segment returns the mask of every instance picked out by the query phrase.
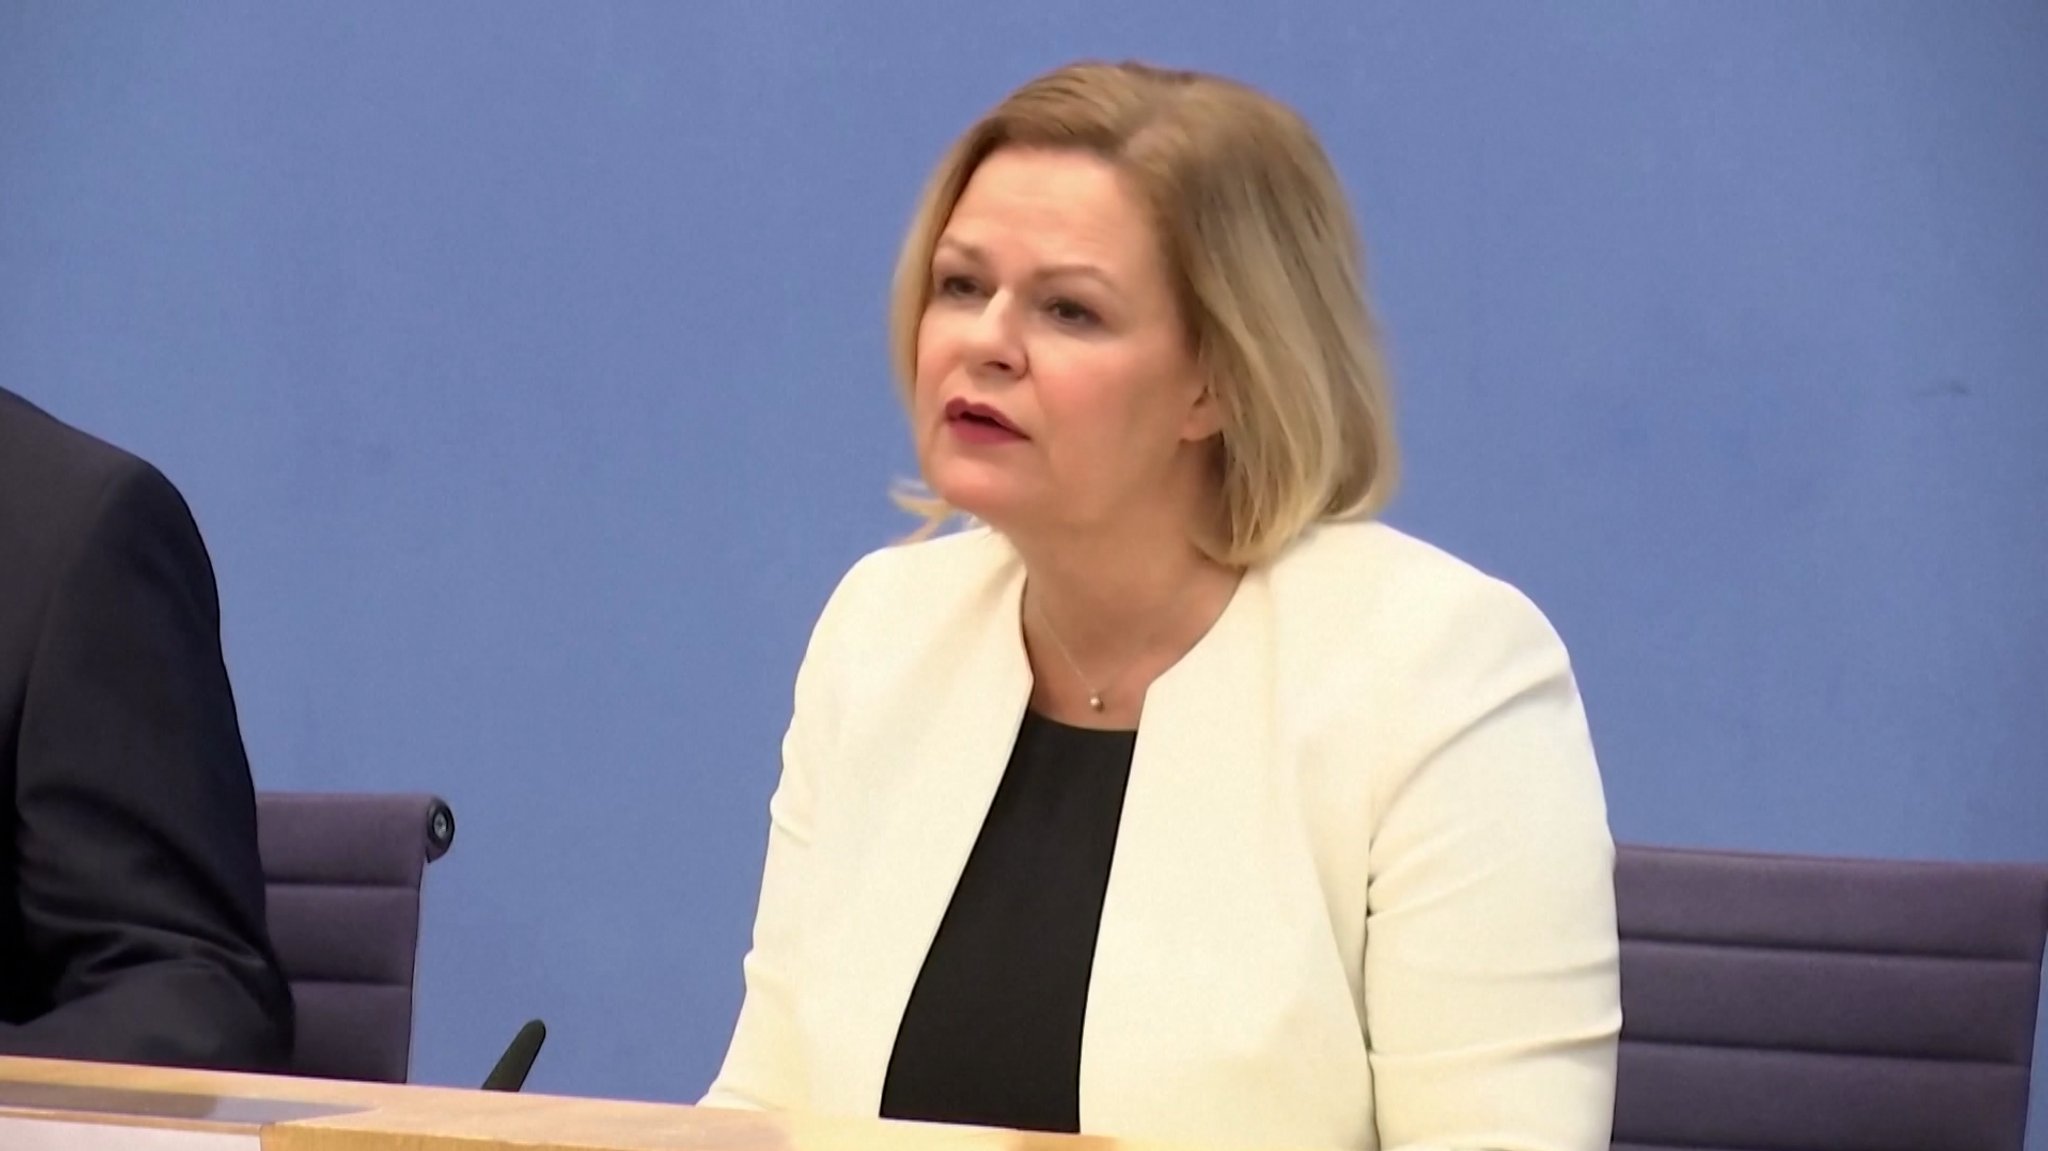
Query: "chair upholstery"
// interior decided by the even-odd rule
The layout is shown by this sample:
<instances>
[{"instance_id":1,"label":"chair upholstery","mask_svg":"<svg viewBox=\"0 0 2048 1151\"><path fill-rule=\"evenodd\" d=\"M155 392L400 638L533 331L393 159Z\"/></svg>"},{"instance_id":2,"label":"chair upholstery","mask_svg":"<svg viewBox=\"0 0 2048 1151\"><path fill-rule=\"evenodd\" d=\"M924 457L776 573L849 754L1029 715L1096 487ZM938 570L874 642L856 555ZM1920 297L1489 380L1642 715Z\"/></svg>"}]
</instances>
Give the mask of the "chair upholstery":
<instances>
[{"instance_id":1,"label":"chair upholstery","mask_svg":"<svg viewBox=\"0 0 2048 1151\"><path fill-rule=\"evenodd\" d=\"M259 841L267 888L269 929L297 1005L297 1027L292 1072L307 1076L403 1083L408 1073L421 884L426 864L446 852L455 833L452 811L433 796L264 793L258 796Z\"/></svg>"},{"instance_id":2,"label":"chair upholstery","mask_svg":"<svg viewBox=\"0 0 2048 1151\"><path fill-rule=\"evenodd\" d=\"M2048 907L2048 868L2011 865L1863 861L1622 847L1616 873L1624 1008L1614 1149L1683 1148L1759 1151L2022 1151Z\"/></svg>"}]
</instances>

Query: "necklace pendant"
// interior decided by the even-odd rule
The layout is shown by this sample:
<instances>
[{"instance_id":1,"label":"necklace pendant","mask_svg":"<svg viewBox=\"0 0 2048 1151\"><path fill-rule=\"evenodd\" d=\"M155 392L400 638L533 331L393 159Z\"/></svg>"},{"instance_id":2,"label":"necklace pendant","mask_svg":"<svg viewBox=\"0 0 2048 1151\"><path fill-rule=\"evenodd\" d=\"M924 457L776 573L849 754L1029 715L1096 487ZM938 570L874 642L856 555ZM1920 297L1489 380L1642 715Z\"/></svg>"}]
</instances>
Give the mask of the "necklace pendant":
<instances>
[{"instance_id":1,"label":"necklace pendant","mask_svg":"<svg viewBox=\"0 0 2048 1151\"><path fill-rule=\"evenodd\" d=\"M1089 707L1096 712L1102 712L1104 708L1104 702L1102 698L1099 694L1091 694L1088 700Z\"/></svg>"}]
</instances>

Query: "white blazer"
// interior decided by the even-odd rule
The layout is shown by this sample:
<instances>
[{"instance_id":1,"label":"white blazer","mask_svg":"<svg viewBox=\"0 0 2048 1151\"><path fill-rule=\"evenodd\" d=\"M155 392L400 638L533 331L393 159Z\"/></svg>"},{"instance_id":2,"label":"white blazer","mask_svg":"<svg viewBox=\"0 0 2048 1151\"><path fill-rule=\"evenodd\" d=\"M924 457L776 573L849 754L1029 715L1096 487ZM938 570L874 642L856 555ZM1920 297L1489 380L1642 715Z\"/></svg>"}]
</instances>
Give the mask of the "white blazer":
<instances>
[{"instance_id":1,"label":"white blazer","mask_svg":"<svg viewBox=\"0 0 2048 1151\"><path fill-rule=\"evenodd\" d=\"M1212 630L1146 694L1088 991L1078 1096L1083 1133L1203 1144L1607 1151L1620 1014L1611 843L1593 750L1565 650L1542 614L1516 590L1382 524L1351 523L1315 528L1270 566L1249 572ZM824 610L797 678L741 1014L707 1104L874 1117L904 1007L1003 773L1033 683L1018 626L1024 569L1006 540L984 528L870 555L850 571Z\"/></svg>"}]
</instances>

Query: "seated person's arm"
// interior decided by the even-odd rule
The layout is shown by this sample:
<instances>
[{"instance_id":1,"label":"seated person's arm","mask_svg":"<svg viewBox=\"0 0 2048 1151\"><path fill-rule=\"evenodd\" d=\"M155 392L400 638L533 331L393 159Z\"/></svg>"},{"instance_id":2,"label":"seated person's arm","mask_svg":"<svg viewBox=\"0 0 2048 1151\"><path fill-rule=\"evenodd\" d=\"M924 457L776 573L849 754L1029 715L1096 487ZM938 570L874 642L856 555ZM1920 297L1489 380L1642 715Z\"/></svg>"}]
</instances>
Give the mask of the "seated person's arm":
<instances>
[{"instance_id":1,"label":"seated person's arm","mask_svg":"<svg viewBox=\"0 0 2048 1151\"><path fill-rule=\"evenodd\" d=\"M1381 1143L1389 1151L1455 1147L1534 1151L1606 1151L1611 1130L1620 1011L1611 840L1587 722L1563 646L1534 607L1503 584L1465 604L1433 660L1415 673L1422 696L1409 709L1402 758L1412 769L1386 780L1374 842L1364 981Z\"/></svg>"},{"instance_id":2,"label":"seated person's arm","mask_svg":"<svg viewBox=\"0 0 2048 1151\"><path fill-rule=\"evenodd\" d=\"M857 565L836 590L814 629L796 680L792 719L783 741L781 777L770 803L769 841L752 942L743 965L745 997L721 1070L701 1102L704 1106L785 1111L805 1110L809 1096L796 1011L802 935L809 913L811 848L814 831L815 773L824 769L834 753L832 739L838 708L838 678L847 668L846 620L863 568Z\"/></svg>"},{"instance_id":3,"label":"seated person's arm","mask_svg":"<svg viewBox=\"0 0 2048 1151\"><path fill-rule=\"evenodd\" d=\"M15 891L35 982L51 991L46 1013L20 1025L0 1025L0 1054L259 1069L283 1067L292 1043L292 1000L268 943L252 784L219 642L218 604L211 566L186 505L169 482L147 465L135 464L116 476L64 561L43 618L26 684L17 751Z\"/></svg>"}]
</instances>

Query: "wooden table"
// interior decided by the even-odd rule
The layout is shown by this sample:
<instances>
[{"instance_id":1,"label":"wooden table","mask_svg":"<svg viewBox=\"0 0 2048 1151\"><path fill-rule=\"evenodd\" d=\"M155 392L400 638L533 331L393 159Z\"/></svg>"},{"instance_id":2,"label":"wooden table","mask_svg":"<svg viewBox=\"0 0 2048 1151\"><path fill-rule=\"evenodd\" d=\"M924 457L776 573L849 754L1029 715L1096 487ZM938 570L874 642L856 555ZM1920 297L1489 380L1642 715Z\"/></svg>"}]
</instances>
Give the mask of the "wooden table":
<instances>
[{"instance_id":1,"label":"wooden table","mask_svg":"<svg viewBox=\"0 0 2048 1151\"><path fill-rule=\"evenodd\" d=\"M0 1057L0 1146L12 1151L34 1132L62 1147L260 1148L265 1151L477 1151L502 1147L533 1151L1115 1151L1169 1151L1159 1144L926 1124L772 1115L662 1104Z\"/></svg>"}]
</instances>

